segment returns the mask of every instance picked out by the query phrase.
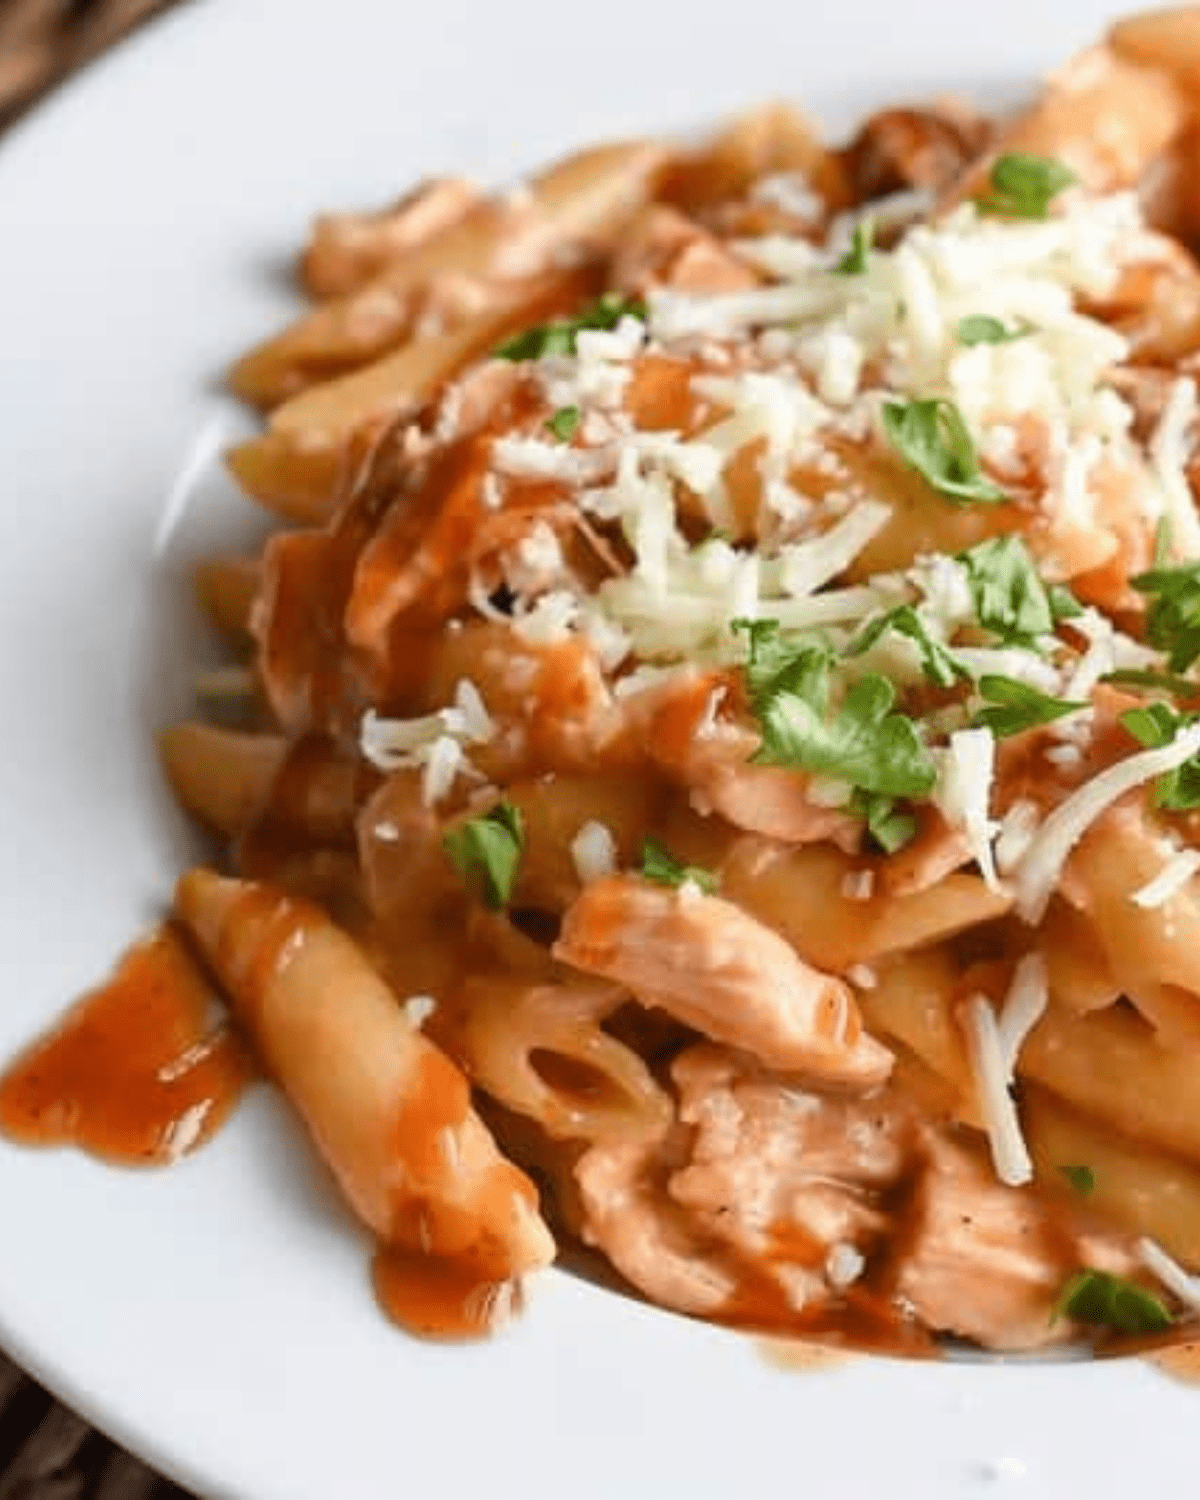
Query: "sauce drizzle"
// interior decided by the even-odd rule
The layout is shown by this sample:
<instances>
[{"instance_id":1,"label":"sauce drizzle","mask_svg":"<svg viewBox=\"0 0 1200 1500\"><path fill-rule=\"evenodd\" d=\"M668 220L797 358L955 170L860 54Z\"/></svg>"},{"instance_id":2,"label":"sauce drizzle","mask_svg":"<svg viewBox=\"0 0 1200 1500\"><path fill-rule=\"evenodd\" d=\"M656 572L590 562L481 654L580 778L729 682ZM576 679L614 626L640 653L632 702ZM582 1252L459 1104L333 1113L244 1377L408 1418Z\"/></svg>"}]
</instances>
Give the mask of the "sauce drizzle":
<instances>
[{"instance_id":1,"label":"sauce drizzle","mask_svg":"<svg viewBox=\"0 0 1200 1500\"><path fill-rule=\"evenodd\" d=\"M0 1132L25 1145L73 1145L111 1162L133 1166L171 1163L208 1140L231 1113L254 1070L245 1049L220 1019L217 994L176 930L168 924L126 953L110 980L75 1004L52 1031L28 1048L0 1078Z\"/></svg>"}]
</instances>

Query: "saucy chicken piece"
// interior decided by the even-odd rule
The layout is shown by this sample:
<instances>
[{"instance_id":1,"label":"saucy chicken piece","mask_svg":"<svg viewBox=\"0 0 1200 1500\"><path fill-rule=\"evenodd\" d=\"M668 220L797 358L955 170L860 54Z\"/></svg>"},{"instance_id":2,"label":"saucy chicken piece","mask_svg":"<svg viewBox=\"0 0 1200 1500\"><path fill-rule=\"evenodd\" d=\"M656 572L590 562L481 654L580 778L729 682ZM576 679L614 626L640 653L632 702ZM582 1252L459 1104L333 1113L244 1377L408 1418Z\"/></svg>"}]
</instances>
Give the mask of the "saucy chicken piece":
<instances>
[{"instance_id":1,"label":"saucy chicken piece","mask_svg":"<svg viewBox=\"0 0 1200 1500\"><path fill-rule=\"evenodd\" d=\"M878 1195L899 1180L913 1151L913 1116L891 1101L823 1097L763 1072L747 1059L715 1046L699 1045L682 1054L670 1069L680 1095L680 1119L697 1128L688 1164L673 1175L668 1188L673 1199L689 1209L704 1229L726 1241L752 1263L762 1265L783 1287L789 1303L798 1310L825 1299L858 1278L867 1253L889 1226Z\"/></svg>"},{"instance_id":2,"label":"saucy chicken piece","mask_svg":"<svg viewBox=\"0 0 1200 1500\"><path fill-rule=\"evenodd\" d=\"M714 1039L745 1050L770 1066L802 1072L836 1083L867 1088L883 1082L891 1067L891 1053L862 1030L860 1015L847 984L804 963L785 941L732 903L687 887L671 890L630 875L616 875L589 884L567 912L554 954L565 962L625 985L647 1005L657 1006Z\"/></svg>"},{"instance_id":3,"label":"saucy chicken piece","mask_svg":"<svg viewBox=\"0 0 1200 1500\"><path fill-rule=\"evenodd\" d=\"M1076 1229L1062 1210L1054 1211L1030 1189L1008 1187L997 1181L983 1153L968 1149L933 1131L926 1131L922 1145L928 1163L918 1183L897 1246L893 1287L919 1320L934 1330L959 1336L996 1351L1030 1350L1066 1342L1079 1335L1070 1319L1053 1319L1054 1306L1069 1278L1084 1265L1127 1276L1133 1263L1118 1237L1091 1235Z\"/></svg>"},{"instance_id":4,"label":"saucy chicken piece","mask_svg":"<svg viewBox=\"0 0 1200 1500\"><path fill-rule=\"evenodd\" d=\"M731 673L699 672L675 675L670 682L630 701L629 716L649 755L662 771L690 791L694 805L702 812L717 812L734 826L794 844L831 840L850 851L858 847L863 824L839 809L821 807L809 800L810 778L792 769L751 763L761 739L741 701L742 694Z\"/></svg>"},{"instance_id":5,"label":"saucy chicken piece","mask_svg":"<svg viewBox=\"0 0 1200 1500\"><path fill-rule=\"evenodd\" d=\"M861 202L908 189L922 189L937 193L948 187L986 145L991 131L987 121L963 113L953 116L946 112L925 108L894 108L881 111L870 118L842 154L853 189Z\"/></svg>"}]
</instances>

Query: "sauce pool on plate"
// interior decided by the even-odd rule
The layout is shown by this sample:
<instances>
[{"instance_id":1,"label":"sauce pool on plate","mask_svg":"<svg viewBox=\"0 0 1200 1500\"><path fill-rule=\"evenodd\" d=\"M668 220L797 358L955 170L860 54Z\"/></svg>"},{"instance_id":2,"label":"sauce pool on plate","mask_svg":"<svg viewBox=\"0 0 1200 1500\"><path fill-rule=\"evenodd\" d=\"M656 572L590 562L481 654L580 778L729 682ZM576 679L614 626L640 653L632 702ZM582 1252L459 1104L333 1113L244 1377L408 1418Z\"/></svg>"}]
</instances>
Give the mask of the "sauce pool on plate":
<instances>
[{"instance_id":1,"label":"sauce pool on plate","mask_svg":"<svg viewBox=\"0 0 1200 1500\"><path fill-rule=\"evenodd\" d=\"M0 1079L0 1131L25 1145L73 1145L112 1162L129 1165L168 1164L206 1141L230 1115L254 1070L247 1052L222 1019L219 997L178 933L169 924L130 950L107 982L81 999L52 1030L18 1057Z\"/></svg>"}]
</instances>

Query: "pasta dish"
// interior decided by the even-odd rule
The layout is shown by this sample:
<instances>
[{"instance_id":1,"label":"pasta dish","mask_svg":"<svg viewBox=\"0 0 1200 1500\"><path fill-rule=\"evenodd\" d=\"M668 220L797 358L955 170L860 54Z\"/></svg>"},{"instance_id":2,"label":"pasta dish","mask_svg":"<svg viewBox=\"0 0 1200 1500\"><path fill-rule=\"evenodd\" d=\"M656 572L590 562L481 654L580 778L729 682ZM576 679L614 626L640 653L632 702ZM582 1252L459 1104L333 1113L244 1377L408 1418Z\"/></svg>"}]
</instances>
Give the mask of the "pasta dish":
<instances>
[{"instance_id":1,"label":"pasta dish","mask_svg":"<svg viewBox=\"0 0 1200 1500\"><path fill-rule=\"evenodd\" d=\"M489 1333L555 1255L663 1308L741 1328L922 1356L955 1341L999 1352L1084 1344L1112 1354L1195 1337L1200 1304L1200 299L1200 8L1131 18L1054 74L1026 110L994 120L953 99L883 109L835 148L786 105L756 109L696 146L633 140L579 151L506 193L430 179L384 210L321 217L301 258L306 313L235 364L230 384L264 422L228 459L245 493L285 522L256 557L217 556L198 571L199 601L228 645L229 664L197 684L207 716L164 731L161 756L175 794L224 851L179 879L168 921L3 1078L0 1126L25 1142L71 1142L118 1162L171 1162L209 1139L260 1070L279 1088L376 1245L374 1287L397 1322L436 1337Z\"/></svg>"}]
</instances>

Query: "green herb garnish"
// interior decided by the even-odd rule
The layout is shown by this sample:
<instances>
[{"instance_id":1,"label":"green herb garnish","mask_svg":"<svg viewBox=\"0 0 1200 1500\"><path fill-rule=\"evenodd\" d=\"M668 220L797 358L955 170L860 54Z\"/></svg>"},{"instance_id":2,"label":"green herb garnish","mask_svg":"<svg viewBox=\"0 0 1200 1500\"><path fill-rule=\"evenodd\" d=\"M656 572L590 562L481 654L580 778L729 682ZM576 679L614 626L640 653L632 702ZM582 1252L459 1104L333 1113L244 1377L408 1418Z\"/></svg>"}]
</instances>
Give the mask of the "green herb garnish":
<instances>
[{"instance_id":1,"label":"green herb garnish","mask_svg":"<svg viewBox=\"0 0 1200 1500\"><path fill-rule=\"evenodd\" d=\"M887 632L892 631L911 640L918 647L922 669L929 680L943 688L952 687L958 680L970 680L970 674L945 646L931 635L925 623L912 605L902 605L876 618L861 633L849 648L851 655L863 654L879 641Z\"/></svg>"},{"instance_id":2,"label":"green herb garnish","mask_svg":"<svg viewBox=\"0 0 1200 1500\"><path fill-rule=\"evenodd\" d=\"M564 442L570 442L578 429L581 419L581 413L578 406L569 406L558 409L547 421L545 425L557 438Z\"/></svg>"},{"instance_id":3,"label":"green herb garnish","mask_svg":"<svg viewBox=\"0 0 1200 1500\"><path fill-rule=\"evenodd\" d=\"M1052 1321L1064 1316L1086 1323L1107 1327L1124 1334L1146 1334L1164 1331L1174 1325L1172 1315L1158 1298L1138 1284L1102 1271L1086 1269L1080 1271L1069 1280L1053 1308Z\"/></svg>"},{"instance_id":4,"label":"green herb garnish","mask_svg":"<svg viewBox=\"0 0 1200 1500\"><path fill-rule=\"evenodd\" d=\"M903 459L941 493L959 502L1000 502L1006 499L1005 493L983 474L976 451L964 418L956 405L943 397L904 402L890 401L883 406L883 426L888 439Z\"/></svg>"},{"instance_id":5,"label":"green herb garnish","mask_svg":"<svg viewBox=\"0 0 1200 1500\"><path fill-rule=\"evenodd\" d=\"M1141 689L1150 692L1158 691L1179 697L1194 697L1200 694L1200 681L1176 674L1140 669L1118 669L1103 676L1100 680L1107 684Z\"/></svg>"},{"instance_id":6,"label":"green herb garnish","mask_svg":"<svg viewBox=\"0 0 1200 1500\"><path fill-rule=\"evenodd\" d=\"M836 271L845 275L861 275L867 271L874 237L874 224L872 219L868 217L858 221L854 226L850 248L837 264Z\"/></svg>"},{"instance_id":7,"label":"green herb garnish","mask_svg":"<svg viewBox=\"0 0 1200 1500\"><path fill-rule=\"evenodd\" d=\"M1037 638L1052 633L1055 624L1052 604L1025 544L1015 535L1006 535L983 542L961 554L959 560L966 568L979 623L1006 643L1026 645Z\"/></svg>"},{"instance_id":8,"label":"green herb garnish","mask_svg":"<svg viewBox=\"0 0 1200 1500\"><path fill-rule=\"evenodd\" d=\"M717 888L717 879L714 874L700 867L681 865L662 845L648 838L643 841L641 873L648 879L656 883L678 888L686 882L693 882L706 894L713 894Z\"/></svg>"},{"instance_id":9,"label":"green herb garnish","mask_svg":"<svg viewBox=\"0 0 1200 1500\"><path fill-rule=\"evenodd\" d=\"M978 710L972 721L975 726L988 728L997 739L1002 739L1051 722L1090 705L1086 702L1055 699L1016 679L1001 675L983 675L978 682L979 692L988 705Z\"/></svg>"},{"instance_id":10,"label":"green herb garnish","mask_svg":"<svg viewBox=\"0 0 1200 1500\"><path fill-rule=\"evenodd\" d=\"M780 637L777 621L737 621L733 628L745 630L751 644L746 679L752 707L761 729L762 745L753 758L757 763L793 767L815 774L834 776L868 792L890 797L925 797L936 782L936 770L911 718L893 711L896 695L892 682L878 674L869 674L854 684L836 710L830 704L830 673L834 654L823 644L788 642Z\"/></svg>"},{"instance_id":11,"label":"green herb garnish","mask_svg":"<svg viewBox=\"0 0 1200 1500\"><path fill-rule=\"evenodd\" d=\"M1198 721L1200 715L1194 712L1178 713L1160 700L1138 708L1127 710L1120 715L1120 722L1139 743L1150 749L1162 748L1172 743L1180 731ZM1200 757L1193 757L1158 778L1155 784L1154 805L1167 811L1188 811L1200 806Z\"/></svg>"},{"instance_id":12,"label":"green herb garnish","mask_svg":"<svg viewBox=\"0 0 1200 1500\"><path fill-rule=\"evenodd\" d=\"M1146 621L1146 637L1150 644L1168 654L1168 666L1172 672L1185 672L1200 656L1200 562L1173 567L1156 567L1131 579L1132 586L1149 599Z\"/></svg>"},{"instance_id":13,"label":"green herb garnish","mask_svg":"<svg viewBox=\"0 0 1200 1500\"><path fill-rule=\"evenodd\" d=\"M1010 153L996 158L989 175L991 192L976 198L980 211L1022 219L1041 220L1047 217L1050 204L1059 193L1078 182L1077 176L1061 162L1053 158L1026 153Z\"/></svg>"},{"instance_id":14,"label":"green herb garnish","mask_svg":"<svg viewBox=\"0 0 1200 1500\"><path fill-rule=\"evenodd\" d=\"M916 818L910 813L896 810L895 799L856 789L848 806L851 813L864 818L871 838L886 854L894 854L911 842L917 831Z\"/></svg>"},{"instance_id":15,"label":"green herb garnish","mask_svg":"<svg viewBox=\"0 0 1200 1500\"><path fill-rule=\"evenodd\" d=\"M645 321L647 308L642 300L610 292L603 295L577 315L552 321L523 331L499 346L494 352L495 357L515 361L523 361L550 355L567 355L575 353L577 334L586 330L611 330L627 315Z\"/></svg>"},{"instance_id":16,"label":"green herb garnish","mask_svg":"<svg viewBox=\"0 0 1200 1500\"><path fill-rule=\"evenodd\" d=\"M1095 1175L1092 1169L1086 1165L1063 1165L1058 1169L1061 1174L1077 1192L1083 1195L1090 1195L1095 1190Z\"/></svg>"},{"instance_id":17,"label":"green herb garnish","mask_svg":"<svg viewBox=\"0 0 1200 1500\"><path fill-rule=\"evenodd\" d=\"M512 894L524 844L523 821L519 808L507 802L500 802L483 815L460 824L443 835L443 846L463 879L469 884L479 879L484 902L496 911L506 905Z\"/></svg>"},{"instance_id":18,"label":"green herb garnish","mask_svg":"<svg viewBox=\"0 0 1200 1500\"><path fill-rule=\"evenodd\" d=\"M1051 584L1046 589L1046 594L1052 616L1055 622L1077 618L1084 614L1084 608L1071 590L1064 584Z\"/></svg>"},{"instance_id":19,"label":"green herb garnish","mask_svg":"<svg viewBox=\"0 0 1200 1500\"><path fill-rule=\"evenodd\" d=\"M957 328L959 342L966 347L973 347L982 344L1004 344L1025 338L1035 331L1029 324L1023 324L1011 329L998 319L982 313L961 318Z\"/></svg>"}]
</instances>

